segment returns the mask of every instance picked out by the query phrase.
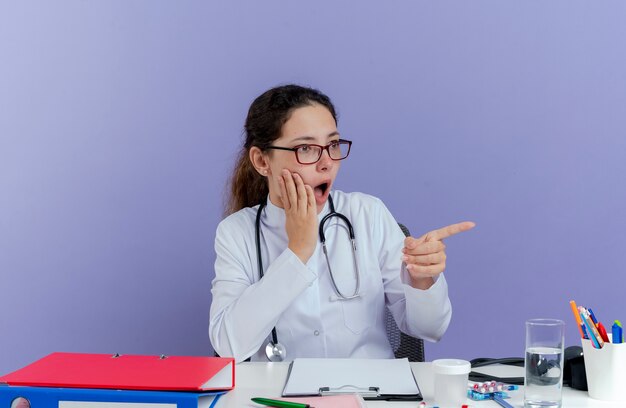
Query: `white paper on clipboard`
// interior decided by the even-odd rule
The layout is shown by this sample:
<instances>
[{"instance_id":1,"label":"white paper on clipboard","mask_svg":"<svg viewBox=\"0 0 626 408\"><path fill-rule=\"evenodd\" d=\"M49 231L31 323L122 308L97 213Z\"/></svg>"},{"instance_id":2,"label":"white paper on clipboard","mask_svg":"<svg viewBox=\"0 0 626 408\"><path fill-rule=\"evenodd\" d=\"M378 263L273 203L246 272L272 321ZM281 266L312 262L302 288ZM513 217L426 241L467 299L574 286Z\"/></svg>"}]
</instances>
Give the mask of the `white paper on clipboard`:
<instances>
[{"instance_id":1,"label":"white paper on clipboard","mask_svg":"<svg viewBox=\"0 0 626 408\"><path fill-rule=\"evenodd\" d=\"M408 359L364 359L298 358L291 363L289 375L283 393L283 397L314 395L325 395L319 391L326 388L329 392L327 395L347 393L357 393L366 397L377 397L370 394L374 388L379 396L406 397L420 395L420 391L412 372Z\"/></svg>"}]
</instances>

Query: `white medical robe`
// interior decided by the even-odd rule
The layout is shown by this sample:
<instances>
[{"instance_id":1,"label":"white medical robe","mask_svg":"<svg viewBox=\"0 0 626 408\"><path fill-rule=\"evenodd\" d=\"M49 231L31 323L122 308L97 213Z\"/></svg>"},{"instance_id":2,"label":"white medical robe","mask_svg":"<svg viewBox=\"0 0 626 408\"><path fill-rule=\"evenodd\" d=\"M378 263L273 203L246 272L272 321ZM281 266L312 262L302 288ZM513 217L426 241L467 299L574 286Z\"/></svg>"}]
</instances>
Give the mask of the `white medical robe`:
<instances>
[{"instance_id":1,"label":"white medical robe","mask_svg":"<svg viewBox=\"0 0 626 408\"><path fill-rule=\"evenodd\" d=\"M402 332L431 341L437 341L447 329L451 316L451 308L446 281L442 273L428 290L415 289L408 284L409 278L401 260L404 236L393 216L379 199L362 193L346 193L336 190L331 192L336 211L346 216L352 222L356 243L356 253L360 279L359 297L348 300L339 300L333 288L328 266L319 241L311 257L305 265L288 247L284 211L268 201L261 218L261 249L265 276L259 281L255 239L255 220L258 206L241 210L227 217L218 226L215 243L216 257L209 328L209 337L216 352L222 356L234 356L238 362L250 357L254 361L266 361L265 346L271 338L271 329L276 326L278 341L286 347L287 362L297 357L374 358L393 358L393 352L386 335L384 312L388 306ZM339 289L344 295L350 295L355 291L356 282L352 248L345 223L336 216L325 224L326 243L333 275ZM329 211L328 201L317 219L322 219Z\"/></svg>"}]
</instances>

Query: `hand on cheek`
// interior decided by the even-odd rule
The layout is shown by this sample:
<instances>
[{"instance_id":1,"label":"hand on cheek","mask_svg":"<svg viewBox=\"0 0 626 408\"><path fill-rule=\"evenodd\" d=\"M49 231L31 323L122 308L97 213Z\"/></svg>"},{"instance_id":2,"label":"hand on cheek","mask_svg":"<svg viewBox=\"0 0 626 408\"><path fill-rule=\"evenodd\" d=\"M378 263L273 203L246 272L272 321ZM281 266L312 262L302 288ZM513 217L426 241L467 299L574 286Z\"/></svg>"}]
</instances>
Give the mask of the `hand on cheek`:
<instances>
[{"instance_id":1,"label":"hand on cheek","mask_svg":"<svg viewBox=\"0 0 626 408\"><path fill-rule=\"evenodd\" d=\"M303 263L306 263L314 251L317 244L317 229L318 225L317 210L313 189L309 185L305 185L300 175L296 173L291 173L288 169L283 169L278 180L280 193L280 198L284 208L286 217L285 227L288 238L288 247L300 258Z\"/></svg>"}]
</instances>

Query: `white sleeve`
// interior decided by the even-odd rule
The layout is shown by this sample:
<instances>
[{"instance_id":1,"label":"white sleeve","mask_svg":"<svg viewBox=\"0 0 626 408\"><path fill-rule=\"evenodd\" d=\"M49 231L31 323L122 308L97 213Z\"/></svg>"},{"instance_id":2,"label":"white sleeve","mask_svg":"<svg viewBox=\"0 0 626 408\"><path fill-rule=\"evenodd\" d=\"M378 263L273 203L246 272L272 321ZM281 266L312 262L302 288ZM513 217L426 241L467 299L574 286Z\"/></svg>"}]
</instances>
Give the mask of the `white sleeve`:
<instances>
[{"instance_id":1,"label":"white sleeve","mask_svg":"<svg viewBox=\"0 0 626 408\"><path fill-rule=\"evenodd\" d=\"M259 281L256 265L255 251L247 251L241 232L223 222L217 228L215 244L216 257L215 266L215 278L212 284L212 302L210 311L209 336L214 349L220 356L233 356L239 363L254 354L262 345L283 312L300 293L310 286L317 276L288 248L268 266L263 278Z\"/></svg>"},{"instance_id":2,"label":"white sleeve","mask_svg":"<svg viewBox=\"0 0 626 408\"><path fill-rule=\"evenodd\" d=\"M380 200L378 221L374 226L380 230L375 232L373 236L380 238L380 244L379 260L385 288L386 302L400 329L409 335L431 341L437 341L443 336L450 322L452 310L448 294L448 288L445 278L442 273L428 290L417 289L410 286L408 273L401 259L405 236L400 229L396 221Z\"/></svg>"}]
</instances>

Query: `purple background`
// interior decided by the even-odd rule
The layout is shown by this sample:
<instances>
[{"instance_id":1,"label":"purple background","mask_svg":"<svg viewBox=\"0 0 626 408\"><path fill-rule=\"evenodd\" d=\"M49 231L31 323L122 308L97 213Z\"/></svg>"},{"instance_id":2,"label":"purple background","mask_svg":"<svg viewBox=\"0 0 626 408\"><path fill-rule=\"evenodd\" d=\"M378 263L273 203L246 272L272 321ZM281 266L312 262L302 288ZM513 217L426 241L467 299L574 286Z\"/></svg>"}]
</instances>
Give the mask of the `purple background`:
<instances>
[{"instance_id":1,"label":"purple background","mask_svg":"<svg viewBox=\"0 0 626 408\"><path fill-rule=\"evenodd\" d=\"M566 344L579 343L568 300L593 307L601 320L626 319L623 255L626 242L626 45L626 3L619 1L491 1L303 2L281 1L213 2L191 1L15 1L0 2L0 373L6 373L53 351L207 355L212 352L207 333L215 228L221 217L225 183L241 140L244 117L252 98L273 85L290 82L312 85L328 93L339 108L341 133L356 144L338 179L339 189L376 194L415 235L465 219L477 222L475 230L449 239L447 276L454 312L449 331L439 344L426 344L427 360L443 357L522 356L525 318L558 317L567 322Z\"/></svg>"}]
</instances>

